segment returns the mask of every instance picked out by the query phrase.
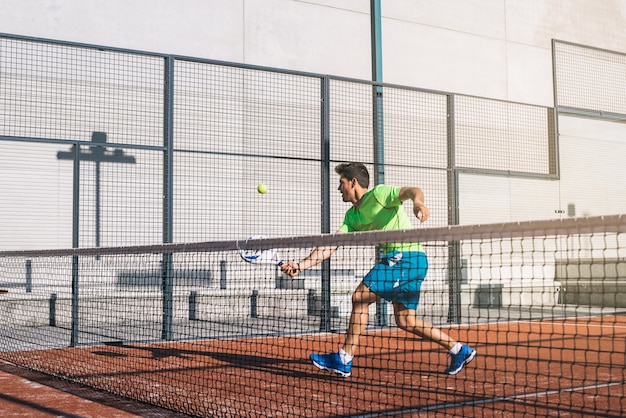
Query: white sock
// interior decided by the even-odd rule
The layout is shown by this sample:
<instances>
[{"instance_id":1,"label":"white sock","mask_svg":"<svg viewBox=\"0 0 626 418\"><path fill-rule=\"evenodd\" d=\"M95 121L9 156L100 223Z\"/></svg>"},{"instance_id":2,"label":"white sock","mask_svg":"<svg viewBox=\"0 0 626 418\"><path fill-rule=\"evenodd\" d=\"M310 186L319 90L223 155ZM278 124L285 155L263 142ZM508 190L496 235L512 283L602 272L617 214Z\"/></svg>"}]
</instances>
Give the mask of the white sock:
<instances>
[{"instance_id":1,"label":"white sock","mask_svg":"<svg viewBox=\"0 0 626 418\"><path fill-rule=\"evenodd\" d=\"M341 360L343 364L348 364L353 358L353 356L344 351L343 347L342 349L339 350L339 353Z\"/></svg>"},{"instance_id":2,"label":"white sock","mask_svg":"<svg viewBox=\"0 0 626 418\"><path fill-rule=\"evenodd\" d=\"M457 355L460 351L462 347L462 344L457 342L450 350L449 352L453 355Z\"/></svg>"}]
</instances>

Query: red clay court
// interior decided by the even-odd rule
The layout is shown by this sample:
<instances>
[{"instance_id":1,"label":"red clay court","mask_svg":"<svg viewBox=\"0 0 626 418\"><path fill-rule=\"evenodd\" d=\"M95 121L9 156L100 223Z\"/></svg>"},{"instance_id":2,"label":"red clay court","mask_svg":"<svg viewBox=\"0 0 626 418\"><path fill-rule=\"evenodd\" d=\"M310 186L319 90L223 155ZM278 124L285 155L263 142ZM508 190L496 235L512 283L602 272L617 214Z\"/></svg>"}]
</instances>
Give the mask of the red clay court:
<instances>
[{"instance_id":1,"label":"red clay court","mask_svg":"<svg viewBox=\"0 0 626 418\"><path fill-rule=\"evenodd\" d=\"M138 417L147 418L182 417L187 415L179 414L151 405L127 399L111 394L99 391L48 375L19 367L7 362L0 362L0 416L7 418L22 417L36 418L59 417L74 417L89 418L94 417L125 418Z\"/></svg>"},{"instance_id":2,"label":"red clay court","mask_svg":"<svg viewBox=\"0 0 626 418\"><path fill-rule=\"evenodd\" d=\"M591 416L622 417L626 409L625 386L626 316L602 316L562 320L506 322L449 328L450 334L478 349L478 357L457 376L449 376L442 373L447 361L444 350L428 342L406 336L403 331L391 329L369 331L362 339L361 350L355 359L352 377L340 378L314 368L307 359L310 352L335 350L343 338L343 334L326 334L149 344L116 345L5 353L12 362L124 397L197 416L348 417L413 416ZM113 415L114 405L93 404L109 416L133 416L129 415ZM39 385L31 393L43 394L49 387ZM77 416L98 416L77 410L72 412ZM157 409L149 413L163 413Z\"/></svg>"}]
</instances>

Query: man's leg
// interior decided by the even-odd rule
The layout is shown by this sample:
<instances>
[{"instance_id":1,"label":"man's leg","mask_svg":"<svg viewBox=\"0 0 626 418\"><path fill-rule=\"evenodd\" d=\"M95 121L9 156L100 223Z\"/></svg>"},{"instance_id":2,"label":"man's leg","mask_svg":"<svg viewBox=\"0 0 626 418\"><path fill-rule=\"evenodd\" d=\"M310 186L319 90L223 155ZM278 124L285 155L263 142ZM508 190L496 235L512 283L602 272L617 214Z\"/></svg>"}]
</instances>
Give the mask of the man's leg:
<instances>
[{"instance_id":1,"label":"man's leg","mask_svg":"<svg viewBox=\"0 0 626 418\"><path fill-rule=\"evenodd\" d=\"M454 375L460 372L464 366L468 364L473 360L477 353L476 351L467 345L462 345L440 329L435 327L432 323L417 318L416 311L408 308L400 303L394 303L394 313L397 325L404 330L411 333L435 342L447 349L451 358L451 363L443 373Z\"/></svg>"},{"instance_id":2,"label":"man's leg","mask_svg":"<svg viewBox=\"0 0 626 418\"><path fill-rule=\"evenodd\" d=\"M351 356L353 356L359 343L359 337L364 332L367 327L369 316L369 306L381 298L374 293L362 282L361 282L353 294L352 299L352 310L348 328L343 348L344 351Z\"/></svg>"},{"instance_id":3,"label":"man's leg","mask_svg":"<svg viewBox=\"0 0 626 418\"><path fill-rule=\"evenodd\" d=\"M402 329L410 333L435 342L449 350L453 348L458 342L431 323L418 318L415 310L406 307L400 303L394 303L394 314L397 325Z\"/></svg>"},{"instance_id":4,"label":"man's leg","mask_svg":"<svg viewBox=\"0 0 626 418\"><path fill-rule=\"evenodd\" d=\"M344 345L343 349L338 352L327 354L319 354L313 353L310 357L314 365L321 369L330 371L344 377L350 376L352 364L352 357L358 345L360 335L364 331L367 326L369 314L368 309L370 304L377 301L379 297L368 289L362 282L355 291L352 297L352 311Z\"/></svg>"}]
</instances>

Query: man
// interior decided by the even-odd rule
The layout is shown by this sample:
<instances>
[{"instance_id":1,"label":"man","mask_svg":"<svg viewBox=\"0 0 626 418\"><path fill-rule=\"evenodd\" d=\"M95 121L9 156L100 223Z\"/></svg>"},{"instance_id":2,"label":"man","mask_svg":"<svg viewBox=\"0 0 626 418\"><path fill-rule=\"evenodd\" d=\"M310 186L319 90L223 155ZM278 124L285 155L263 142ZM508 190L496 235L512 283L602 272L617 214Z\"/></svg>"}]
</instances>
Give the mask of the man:
<instances>
[{"instance_id":1,"label":"man","mask_svg":"<svg viewBox=\"0 0 626 418\"><path fill-rule=\"evenodd\" d=\"M408 332L433 341L448 349L451 362L444 372L453 375L459 373L464 366L473 360L477 352L467 345L463 345L430 323L416 317L420 293L420 287L428 268L427 258L420 243L397 243L380 245L385 254L357 287L352 297L352 311L343 347L338 352L327 354L311 354L312 363L320 369L332 371L343 377L350 377L353 357L359 342L359 337L366 330L369 314L369 305L383 298L393 303L395 320L399 327ZM334 168L340 177L339 188L343 201L353 205L346 213L338 233L375 230L408 229L413 227L402 205L407 200L413 201L413 213L422 223L428 219L429 211L425 204L422 190L417 187L397 187L380 184L369 191L369 173L362 163L343 163ZM315 248L310 255L298 262L285 262L281 268L284 273L293 277L331 257L338 247L323 246Z\"/></svg>"}]
</instances>

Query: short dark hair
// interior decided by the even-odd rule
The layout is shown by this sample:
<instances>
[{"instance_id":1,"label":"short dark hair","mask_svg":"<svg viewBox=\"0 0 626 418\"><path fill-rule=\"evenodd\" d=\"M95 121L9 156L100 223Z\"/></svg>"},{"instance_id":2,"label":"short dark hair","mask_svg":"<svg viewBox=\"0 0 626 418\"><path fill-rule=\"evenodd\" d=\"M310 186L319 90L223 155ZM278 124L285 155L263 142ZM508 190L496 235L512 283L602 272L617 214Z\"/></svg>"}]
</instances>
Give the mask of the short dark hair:
<instances>
[{"instance_id":1,"label":"short dark hair","mask_svg":"<svg viewBox=\"0 0 626 418\"><path fill-rule=\"evenodd\" d=\"M350 162L348 163L344 163L338 164L335 168L335 172L339 175L349 180L356 179L361 186L365 188L369 188L369 173L365 165L361 163L355 162Z\"/></svg>"}]
</instances>

